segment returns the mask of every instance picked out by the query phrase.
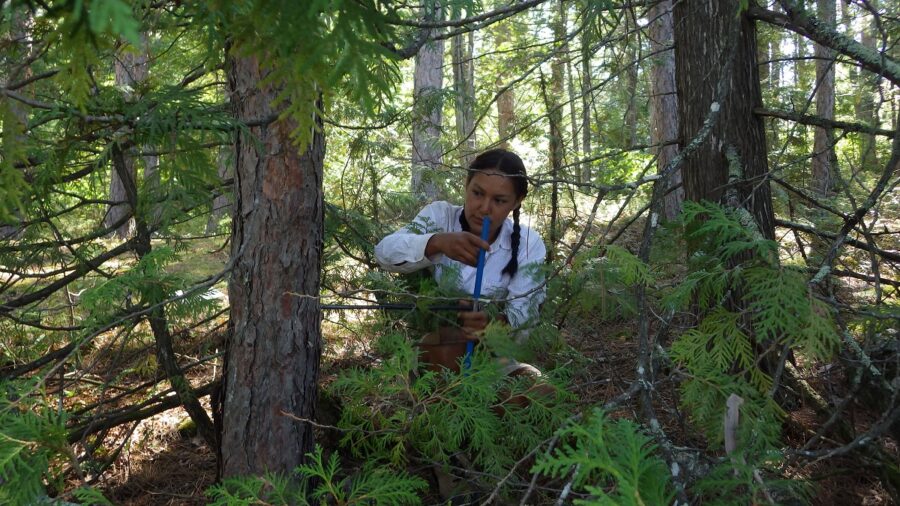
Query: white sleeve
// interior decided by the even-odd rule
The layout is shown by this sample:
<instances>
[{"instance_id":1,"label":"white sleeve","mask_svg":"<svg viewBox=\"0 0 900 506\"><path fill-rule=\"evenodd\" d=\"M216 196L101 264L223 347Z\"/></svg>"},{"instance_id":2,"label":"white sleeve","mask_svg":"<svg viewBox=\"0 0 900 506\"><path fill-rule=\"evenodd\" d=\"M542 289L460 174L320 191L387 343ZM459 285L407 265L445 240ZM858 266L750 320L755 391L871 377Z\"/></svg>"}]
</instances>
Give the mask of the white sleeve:
<instances>
[{"instance_id":1,"label":"white sleeve","mask_svg":"<svg viewBox=\"0 0 900 506\"><path fill-rule=\"evenodd\" d=\"M546 256L546 248L538 233L533 230L522 228L523 236L520 241L519 260L518 271L508 285L508 300L506 315L511 326L516 329L520 329L519 339L527 335L527 327L534 323L538 315L539 308L545 297L544 275L542 271Z\"/></svg>"},{"instance_id":2,"label":"white sleeve","mask_svg":"<svg viewBox=\"0 0 900 506\"><path fill-rule=\"evenodd\" d=\"M393 272L407 273L431 266L439 259L440 255L436 255L431 258L425 257L425 252L428 241L435 233L444 231L447 220L447 212L450 207L447 202L435 202L428 205L419 212L413 222L385 237L377 244L374 251L376 259L383 269Z\"/></svg>"}]
</instances>

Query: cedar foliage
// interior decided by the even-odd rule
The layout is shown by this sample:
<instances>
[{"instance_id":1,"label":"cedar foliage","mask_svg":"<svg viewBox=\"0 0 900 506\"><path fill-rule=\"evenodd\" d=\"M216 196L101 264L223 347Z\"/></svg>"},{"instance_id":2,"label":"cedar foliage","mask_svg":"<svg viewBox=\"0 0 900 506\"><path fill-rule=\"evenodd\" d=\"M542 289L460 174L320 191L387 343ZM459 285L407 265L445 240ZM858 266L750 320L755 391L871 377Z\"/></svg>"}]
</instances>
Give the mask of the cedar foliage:
<instances>
[{"instance_id":1,"label":"cedar foliage","mask_svg":"<svg viewBox=\"0 0 900 506\"><path fill-rule=\"evenodd\" d=\"M584 422L563 428L558 434L567 441L564 445L536 463L534 470L552 477L563 477L571 472L573 488L588 493L589 499L576 499L573 504L584 505L622 505L669 504L674 496L665 462L655 453L656 447L651 438L642 432L638 425L628 420L609 421L607 414L599 409L595 409Z\"/></svg>"},{"instance_id":2,"label":"cedar foliage","mask_svg":"<svg viewBox=\"0 0 900 506\"><path fill-rule=\"evenodd\" d=\"M525 394L527 384L502 378L485 352L476 355L474 375L425 373L412 381L417 359L409 337L447 321L426 309L459 298L415 277L394 277L373 269L372 245L417 205L403 191L408 176L406 130L411 115L400 82L406 68L396 53L418 35L416 6L377 1L219 1L144 3L58 0L3 2L0 27L9 34L17 14L30 13L30 41L39 44L26 74L6 75L21 62L5 54L13 42L3 38L0 107L0 267L0 367L0 502L32 503L51 493L97 505L106 501L94 488L64 489L79 472L103 468L92 449L107 442L92 434L71 445L73 432L129 411L115 402L143 407L161 405L166 397L149 345L145 313L156 304L164 307L181 347L204 339L220 304L205 295L220 265L184 268L198 252L222 247L224 236L198 246L196 221L210 212L211 194L232 191L216 174L216 154L244 126L232 119L222 80L227 33L236 55L257 55L271 73L266 85L280 85L281 116L297 119L299 145L310 130L313 111L327 116L329 150L323 300L338 301L355 289L378 300L393 301L394 294L415 292L421 309L372 331L342 315L339 322L378 340L378 363L340 374L330 391L343 400L344 468L363 458L390 466L391 476L375 470L341 472L334 454L314 453L312 465L291 476L236 479L212 491L215 502L302 502L315 491L314 501L412 503L425 492L404 466L427 457L445 464L467 454L479 471L505 474L521 456L556 435L560 445L533 470L554 477L551 486L563 486L571 477L580 502L633 502L635 489L646 502L669 501L679 476L661 464L665 446L649 420L624 421L586 407L583 421L572 423L573 399L534 400L531 408L500 415L490 409L498 389ZM805 499L811 491L783 467L817 461L816 454L850 441L834 428L805 455L782 434L790 407L775 402L785 381L759 366L763 360L790 356L806 372L825 371L830 394L822 422L834 412L840 427L861 405L886 421L896 420L897 328L894 212L890 194L897 177L850 235L867 249L844 248L825 282L811 286L809 268L817 268L836 231L865 203L881 168L871 165L872 158L885 159L887 143L869 134L839 132L837 192L807 208L797 192L811 183L804 164L812 145L810 125L770 120L771 162L776 214L816 230L765 242L741 213L706 203L686 205L683 238L658 238L661 259L645 264L619 242L609 244L592 229L578 252L571 237L582 232L584 198L625 201L610 227L646 203L646 185L633 183L652 162L646 147L623 151L626 101L643 91L621 85L634 64L642 74L652 58L622 20L641 16L641 5L607 2L564 2L569 11L568 42L580 41L595 88L584 92L593 152L580 154L570 138L563 178L560 257L573 253L567 264L547 266L548 294L542 321L526 349L515 345L500 327L488 329L488 348L498 354L539 360L559 386L579 377L590 359L564 343L569 323L626 323L642 317L633 290L648 285L654 315L695 313L700 320L657 344L658 359L671 367L692 432L701 433L713 469L688 469L701 477L688 492L703 503ZM534 189L525 205L539 231L545 224L548 171L542 166L547 114L539 99L537 74L561 42L544 38L549 10L539 6L502 21L512 33L500 59L488 51L476 58L476 81L492 83L499 75L513 84L519 106L513 132L514 149L532 153ZM159 184L138 179L136 215L152 226L153 250L137 260L134 243L111 243L101 224L115 147L136 159L140 174L142 150L160 154ZM766 107L798 112L810 103L810 63L780 58L786 36L802 57L805 40L758 21L771 52L769 85L764 87ZM145 32L151 32L151 78L130 91L113 86L112 63L118 51L137 51ZM847 64L838 59L837 115L852 118L855 103L872 102L871 76ZM724 405L731 393L743 398L736 453L722 457ZM90 403L73 397L90 387L48 377L60 371L82 377L107 360L115 362ZM479 139L491 139L493 97L485 87L474 96ZM846 452L884 469L895 464L868 449L882 444L887 430ZM884 48L896 47L897 5L879 6ZM450 18L477 15L495 7L467 0L442 3ZM446 194L457 200L463 171L447 171ZM866 25L875 16L853 3L849 16ZM529 469L520 469L503 495L527 481ZM852 298L838 275L857 276ZM863 160L856 152L872 143L878 156ZM119 394L136 377L145 382L136 392ZM739 312L729 302L737 294L747 303ZM182 359L191 368L216 359ZM684 266L679 263L686 242L692 253ZM307 98L321 90L322 110ZM646 116L645 100L636 100L639 118Z\"/></svg>"},{"instance_id":3,"label":"cedar foliage","mask_svg":"<svg viewBox=\"0 0 900 506\"><path fill-rule=\"evenodd\" d=\"M295 470L299 480L273 474L259 477L241 478L229 478L206 491L212 500L209 504L213 506L248 506L260 504L291 504L300 505L333 504L348 506L357 504L388 505L409 505L420 504L418 493L427 486L421 479L399 471L393 471L370 464L351 475L342 477L337 454L332 454L326 460L321 447L317 447L315 452L309 454L309 463L300 466Z\"/></svg>"}]
</instances>

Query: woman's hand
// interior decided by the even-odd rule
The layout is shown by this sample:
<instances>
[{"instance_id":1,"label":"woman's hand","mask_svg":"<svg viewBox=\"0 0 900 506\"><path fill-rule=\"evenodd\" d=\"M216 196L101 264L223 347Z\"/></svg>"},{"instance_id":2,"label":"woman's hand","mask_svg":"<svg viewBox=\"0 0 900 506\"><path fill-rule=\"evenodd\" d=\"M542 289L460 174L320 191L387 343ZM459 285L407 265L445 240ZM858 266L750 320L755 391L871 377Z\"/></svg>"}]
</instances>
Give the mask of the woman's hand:
<instances>
[{"instance_id":1,"label":"woman's hand","mask_svg":"<svg viewBox=\"0 0 900 506\"><path fill-rule=\"evenodd\" d=\"M458 319L460 323L460 328L465 338L469 340L476 341L480 340L481 335L489 322L489 318L486 312L480 311L466 311L458 313Z\"/></svg>"},{"instance_id":2,"label":"woman's hand","mask_svg":"<svg viewBox=\"0 0 900 506\"><path fill-rule=\"evenodd\" d=\"M458 321L464 337L469 340L478 341L487 325L490 323L491 319L485 311L463 311L458 313ZM505 314L500 313L495 316L495 320L508 324L508 320ZM472 301L467 299L463 299L459 301L459 305L465 307L472 307Z\"/></svg>"},{"instance_id":3,"label":"woman's hand","mask_svg":"<svg viewBox=\"0 0 900 506\"><path fill-rule=\"evenodd\" d=\"M480 249L490 250L490 245L479 237L469 232L447 232L434 234L429 240L426 246L425 254L429 257L437 253L441 253L452 259L471 266L477 266L477 260Z\"/></svg>"}]
</instances>

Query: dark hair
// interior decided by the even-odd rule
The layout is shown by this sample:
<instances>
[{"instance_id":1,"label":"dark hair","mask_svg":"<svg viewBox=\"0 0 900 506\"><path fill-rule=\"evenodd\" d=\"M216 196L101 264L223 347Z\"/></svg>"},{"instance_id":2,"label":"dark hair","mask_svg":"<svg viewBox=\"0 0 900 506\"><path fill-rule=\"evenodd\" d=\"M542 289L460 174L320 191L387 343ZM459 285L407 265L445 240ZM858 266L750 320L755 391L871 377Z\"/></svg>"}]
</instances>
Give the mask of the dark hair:
<instances>
[{"instance_id":1,"label":"dark hair","mask_svg":"<svg viewBox=\"0 0 900 506\"><path fill-rule=\"evenodd\" d=\"M524 198L528 192L527 175L524 163L519 156L512 152L501 148L497 148L480 153L469 165L466 183L467 185L476 173L484 171L495 170L509 176L514 188L517 198ZM512 255L510 260L501 273L514 277L518 269L518 252L521 236L521 228L519 223L520 207L518 206L512 211L514 224L511 240ZM464 231L469 231L469 227L464 213L460 213L459 221Z\"/></svg>"}]
</instances>

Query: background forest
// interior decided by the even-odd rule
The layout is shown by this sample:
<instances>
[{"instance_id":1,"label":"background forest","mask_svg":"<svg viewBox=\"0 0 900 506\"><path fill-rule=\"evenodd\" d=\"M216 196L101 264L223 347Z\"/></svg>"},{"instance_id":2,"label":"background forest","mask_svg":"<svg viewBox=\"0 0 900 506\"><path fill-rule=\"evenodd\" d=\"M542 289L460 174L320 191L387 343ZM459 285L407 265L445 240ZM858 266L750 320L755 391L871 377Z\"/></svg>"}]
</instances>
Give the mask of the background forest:
<instances>
[{"instance_id":1,"label":"background forest","mask_svg":"<svg viewBox=\"0 0 900 506\"><path fill-rule=\"evenodd\" d=\"M600 504L900 504L899 440L900 136L900 3L886 0L521 0L433 0L421 4L380 0L9 0L0 2L0 504L439 504ZM503 325L490 325L469 374L418 371L415 340L449 318L436 307L458 299L423 276L387 274L374 261L373 244L411 219L428 200L461 201L468 162L475 153L498 145L518 152L527 164L531 187L522 221L540 232L547 246L546 303L526 346L515 346ZM541 368L556 394L537 393L527 381L503 376L488 352L525 359Z\"/></svg>"}]
</instances>

